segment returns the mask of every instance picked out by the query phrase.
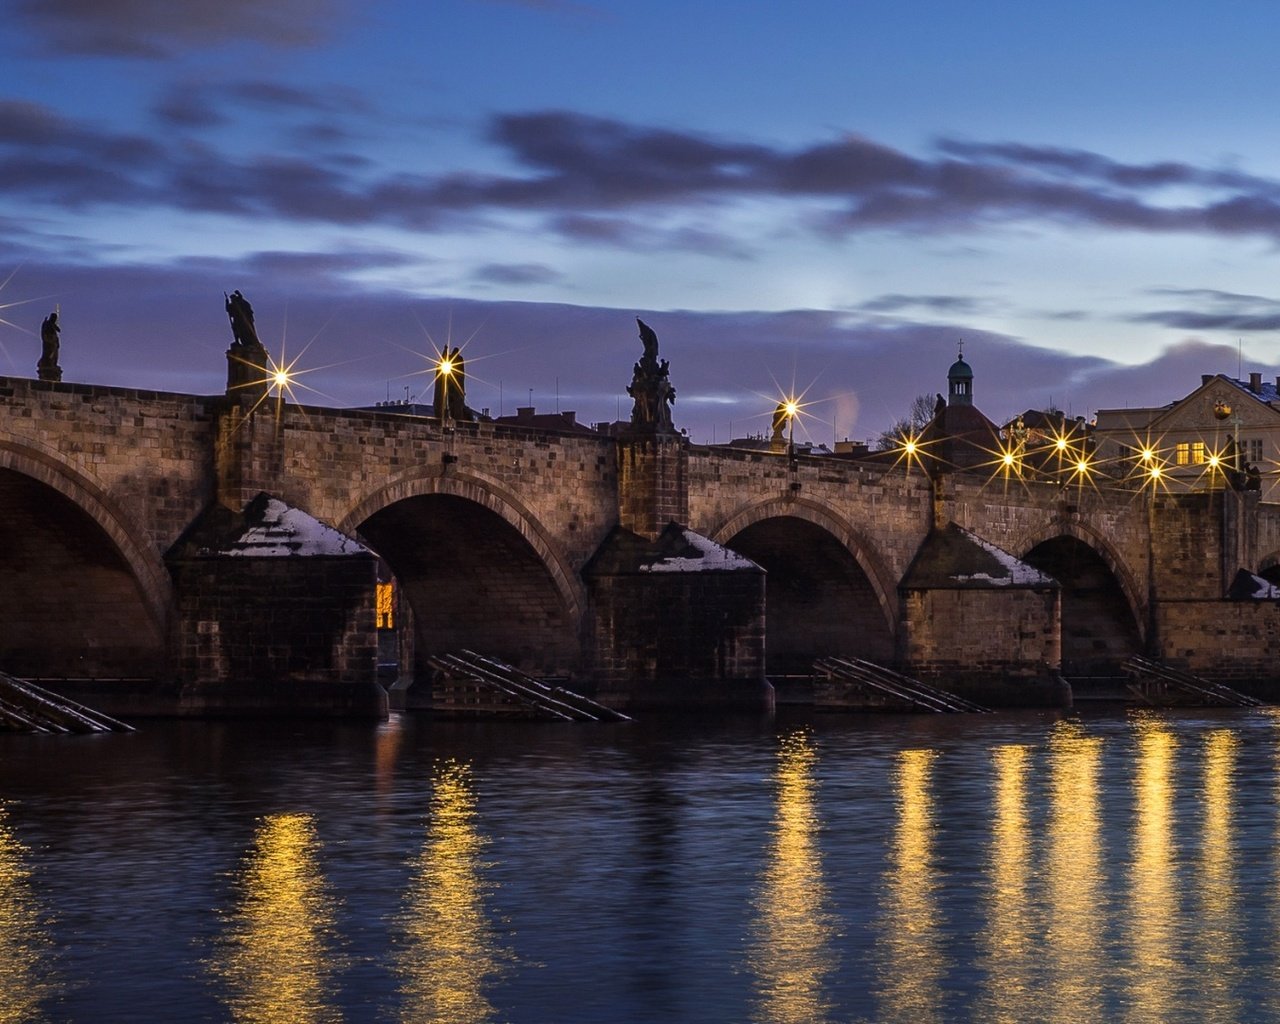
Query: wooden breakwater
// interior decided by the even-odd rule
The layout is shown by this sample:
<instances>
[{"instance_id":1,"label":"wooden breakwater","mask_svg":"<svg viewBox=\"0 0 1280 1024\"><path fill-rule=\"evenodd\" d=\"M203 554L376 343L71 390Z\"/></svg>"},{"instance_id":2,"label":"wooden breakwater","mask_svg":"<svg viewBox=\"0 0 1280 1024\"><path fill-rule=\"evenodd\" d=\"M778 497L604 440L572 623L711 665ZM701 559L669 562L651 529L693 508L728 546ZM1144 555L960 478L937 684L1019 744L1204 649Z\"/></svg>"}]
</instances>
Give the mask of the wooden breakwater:
<instances>
[{"instance_id":1,"label":"wooden breakwater","mask_svg":"<svg viewBox=\"0 0 1280 1024\"><path fill-rule=\"evenodd\" d=\"M1177 669L1141 655L1133 655L1122 666L1125 675L1130 678L1129 689L1142 702L1159 706L1183 705L1251 707L1261 706L1263 702L1229 687Z\"/></svg>"},{"instance_id":2,"label":"wooden breakwater","mask_svg":"<svg viewBox=\"0 0 1280 1024\"><path fill-rule=\"evenodd\" d=\"M820 710L867 710L946 713L986 713L988 709L955 694L871 662L855 658L826 657L815 661L814 706Z\"/></svg>"},{"instance_id":3,"label":"wooden breakwater","mask_svg":"<svg viewBox=\"0 0 1280 1024\"><path fill-rule=\"evenodd\" d=\"M132 727L75 701L65 698L28 681L0 673L0 730L26 733L67 734L80 734L133 731Z\"/></svg>"},{"instance_id":4,"label":"wooden breakwater","mask_svg":"<svg viewBox=\"0 0 1280 1024\"><path fill-rule=\"evenodd\" d=\"M460 716L510 716L572 721L630 721L628 716L562 686L548 684L505 663L465 650L431 656L426 661L436 674L432 682L431 710L441 713Z\"/></svg>"}]
</instances>

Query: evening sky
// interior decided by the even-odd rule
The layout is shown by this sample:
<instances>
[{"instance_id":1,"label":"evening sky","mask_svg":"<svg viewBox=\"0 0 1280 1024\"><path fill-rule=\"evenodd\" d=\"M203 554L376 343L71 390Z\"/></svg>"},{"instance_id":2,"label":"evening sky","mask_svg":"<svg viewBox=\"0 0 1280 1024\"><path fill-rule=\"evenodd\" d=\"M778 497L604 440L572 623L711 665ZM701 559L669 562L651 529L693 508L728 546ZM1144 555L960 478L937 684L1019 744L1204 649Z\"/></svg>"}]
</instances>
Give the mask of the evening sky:
<instances>
[{"instance_id":1,"label":"evening sky","mask_svg":"<svg viewBox=\"0 0 1280 1024\"><path fill-rule=\"evenodd\" d=\"M60 309L64 379L214 394L225 384L223 292L239 288L253 301L263 342L307 373L308 401L349 406L429 394L428 356L448 339L467 345L470 405L508 413L529 402L592 422L626 416L638 314L656 329L678 393L673 419L697 442L765 431L780 391L804 391L814 440L874 437L920 394L941 391L960 342L975 372L975 402L995 419L1049 404L1086 416L1099 407L1165 403L1191 390L1204 372L1280 374L1280 134L1277 130L1279 7L1265 3L925 2L678 3L601 0L228 0L215 4L144 0L0 0L0 304L0 373L34 375L42 317Z\"/></svg>"}]
</instances>

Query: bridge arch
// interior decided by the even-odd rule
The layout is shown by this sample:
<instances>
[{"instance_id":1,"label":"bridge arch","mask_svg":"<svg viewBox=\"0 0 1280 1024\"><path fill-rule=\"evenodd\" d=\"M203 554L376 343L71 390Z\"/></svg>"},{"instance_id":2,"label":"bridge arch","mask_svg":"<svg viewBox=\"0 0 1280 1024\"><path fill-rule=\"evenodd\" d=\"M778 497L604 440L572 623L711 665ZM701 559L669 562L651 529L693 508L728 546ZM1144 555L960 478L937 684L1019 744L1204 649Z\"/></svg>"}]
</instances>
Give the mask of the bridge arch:
<instances>
[{"instance_id":1,"label":"bridge arch","mask_svg":"<svg viewBox=\"0 0 1280 1024\"><path fill-rule=\"evenodd\" d=\"M540 673L573 672L580 648L578 636L586 603L584 585L555 540L526 505L498 483L475 474L424 470L403 475L365 496L338 524L345 533L361 535L387 562L412 610L418 657L436 650L469 646Z\"/></svg>"},{"instance_id":2,"label":"bridge arch","mask_svg":"<svg viewBox=\"0 0 1280 1024\"><path fill-rule=\"evenodd\" d=\"M818 502L774 497L744 508L711 531L710 538L757 561L767 570L766 605L769 624L766 656L770 673L805 673L815 657L830 654L853 655L884 661L893 659L899 609L895 581L869 540L836 513Z\"/></svg>"},{"instance_id":3,"label":"bridge arch","mask_svg":"<svg viewBox=\"0 0 1280 1024\"><path fill-rule=\"evenodd\" d=\"M1147 602L1135 578L1111 542L1096 528L1081 522L1057 522L1023 540L1020 559L1053 576L1063 585L1062 628L1063 662L1112 661L1140 650L1147 640Z\"/></svg>"},{"instance_id":4,"label":"bridge arch","mask_svg":"<svg viewBox=\"0 0 1280 1024\"><path fill-rule=\"evenodd\" d=\"M23 559L10 558L4 566L12 592L25 594L22 606L27 619L20 623L10 613L8 634L3 644L13 662L0 669L29 674L84 675L157 674L163 666L165 637L173 600L172 580L152 541L99 485L41 445L0 442L0 534L12 551L25 551ZM60 662L55 647L43 654L35 649L43 637L54 637L66 646ZM55 599L60 609L54 614L45 606Z\"/></svg>"}]
</instances>

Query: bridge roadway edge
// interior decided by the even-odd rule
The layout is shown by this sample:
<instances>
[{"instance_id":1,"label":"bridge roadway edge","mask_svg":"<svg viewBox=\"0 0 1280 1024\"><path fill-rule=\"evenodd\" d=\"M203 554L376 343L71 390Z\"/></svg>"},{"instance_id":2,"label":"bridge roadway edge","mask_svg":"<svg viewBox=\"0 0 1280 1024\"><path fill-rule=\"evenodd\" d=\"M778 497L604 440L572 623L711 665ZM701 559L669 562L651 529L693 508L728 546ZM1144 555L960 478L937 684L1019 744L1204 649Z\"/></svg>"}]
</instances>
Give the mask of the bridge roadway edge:
<instances>
[{"instance_id":1,"label":"bridge roadway edge","mask_svg":"<svg viewBox=\"0 0 1280 1024\"><path fill-rule=\"evenodd\" d=\"M1061 537L1072 537L1099 554L1134 614L1147 653L1270 695L1280 690L1280 674L1272 654L1280 640L1280 614L1275 601L1229 602L1223 596L1232 566L1258 572L1280 563L1280 507L1246 503L1225 492L1138 501L1056 493L1009 498L967 479L944 479L942 495L930 495L927 483L835 461L766 459L688 445L689 526L724 544L752 523L773 516L802 518L830 532L866 573L886 620L903 629L900 583L917 546L941 513L1019 558ZM494 510L533 548L576 618L587 614L589 599L580 570L617 518L617 468L611 440L506 429L462 429L446 435L437 424L388 414L289 406L281 431L284 474L271 489L347 533L378 506L415 494L448 493ZM0 470L35 480L72 503L97 525L133 574L146 612L163 632L174 607L173 582L163 554L217 493L214 420L222 398L0 377ZM375 477L395 463L400 476Z\"/></svg>"}]
</instances>

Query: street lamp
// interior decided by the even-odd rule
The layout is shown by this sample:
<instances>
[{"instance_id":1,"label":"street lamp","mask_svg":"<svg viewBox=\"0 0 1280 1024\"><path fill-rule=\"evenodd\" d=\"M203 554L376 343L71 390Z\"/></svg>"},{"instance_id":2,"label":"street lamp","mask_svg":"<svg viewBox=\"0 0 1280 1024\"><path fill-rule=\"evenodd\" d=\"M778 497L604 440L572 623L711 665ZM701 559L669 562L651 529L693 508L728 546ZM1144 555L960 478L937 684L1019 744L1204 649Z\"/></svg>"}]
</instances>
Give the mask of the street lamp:
<instances>
[{"instance_id":1,"label":"street lamp","mask_svg":"<svg viewBox=\"0 0 1280 1024\"><path fill-rule=\"evenodd\" d=\"M788 421L788 455L793 461L795 456L794 441L794 423L799 411L799 404L793 399L788 399L784 402L783 409Z\"/></svg>"},{"instance_id":2,"label":"street lamp","mask_svg":"<svg viewBox=\"0 0 1280 1024\"><path fill-rule=\"evenodd\" d=\"M455 368L454 363L450 355L444 354L438 360L436 365L437 377L440 386L435 390L439 398L438 404L439 408L434 410L443 425L447 422L449 406L449 389L452 375Z\"/></svg>"}]
</instances>

